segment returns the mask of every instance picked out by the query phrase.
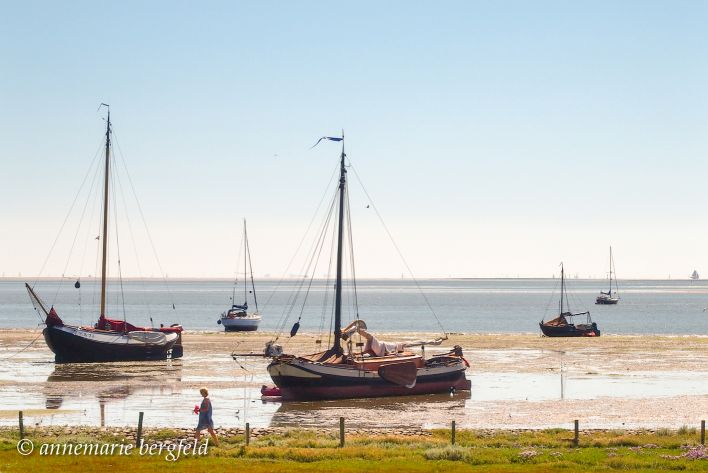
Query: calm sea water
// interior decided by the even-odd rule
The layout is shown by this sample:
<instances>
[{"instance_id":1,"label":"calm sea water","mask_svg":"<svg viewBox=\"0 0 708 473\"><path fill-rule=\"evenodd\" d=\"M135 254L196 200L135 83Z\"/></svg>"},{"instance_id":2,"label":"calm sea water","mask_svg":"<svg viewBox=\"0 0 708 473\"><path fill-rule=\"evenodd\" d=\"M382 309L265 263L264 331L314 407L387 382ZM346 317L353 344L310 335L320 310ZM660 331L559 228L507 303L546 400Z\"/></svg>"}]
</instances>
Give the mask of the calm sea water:
<instances>
[{"instance_id":1,"label":"calm sea water","mask_svg":"<svg viewBox=\"0 0 708 473\"><path fill-rule=\"evenodd\" d=\"M452 280L424 280L419 283L425 298L414 282L409 280L365 280L357 283L358 316L366 321L372 332L440 332L440 326L426 304L426 297L446 331L484 333L537 332L540 319L554 317L558 311L558 279L484 279ZM574 311L590 310L593 319L604 333L623 334L708 334L708 292L708 281L662 280L620 280L620 303L616 306L595 306L594 299L601 289L606 289L606 282L594 280L570 280L570 307ZM153 281L124 281L122 293L118 282L110 285L108 315L114 318L125 318L137 325L150 325L151 316L155 325L179 322L188 330L220 330L217 320L222 312L231 305L232 283L223 281ZM328 331L331 317L332 285L314 280L307 295L306 305L302 303L306 292L297 281L257 281L256 290L262 319L261 330L275 331L284 318L286 331L301 315L301 330L311 332ZM99 284L83 280L80 289L74 288L74 281L41 281L35 288L48 305L54 304L60 316L68 323L91 324L97 319ZM31 304L22 281L2 280L0 284L0 328L35 328L40 321ZM345 292L344 320L351 320L357 312L350 289ZM238 287L235 301L240 304L244 298L243 288ZM253 309L252 294L248 303Z\"/></svg>"}]
</instances>

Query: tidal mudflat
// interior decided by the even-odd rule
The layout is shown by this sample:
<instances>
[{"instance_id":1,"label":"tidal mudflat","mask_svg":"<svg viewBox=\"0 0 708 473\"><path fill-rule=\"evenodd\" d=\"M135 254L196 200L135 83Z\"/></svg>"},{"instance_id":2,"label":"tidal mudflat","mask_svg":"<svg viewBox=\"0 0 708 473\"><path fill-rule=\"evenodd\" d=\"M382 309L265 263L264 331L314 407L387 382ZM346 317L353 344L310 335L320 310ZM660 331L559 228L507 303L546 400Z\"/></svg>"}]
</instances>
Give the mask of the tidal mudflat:
<instances>
[{"instance_id":1,"label":"tidal mudflat","mask_svg":"<svg viewBox=\"0 0 708 473\"><path fill-rule=\"evenodd\" d=\"M243 427L247 421L252 427L310 427L335 424L341 415L355 428L442 428L454 419L461 428L488 429L538 429L567 426L578 418L584 428L672 428L697 424L708 412L708 336L603 336L596 339L547 339L534 334L453 334L443 348L459 343L471 365L467 375L472 381L472 392L398 398L286 403L261 401L259 391L262 384L270 384L264 358L248 357L231 358L230 353L257 353L273 335L267 333L229 334L214 332L185 333L185 358L173 361L157 362L56 365L38 330L17 329L0 331L0 403L0 425L15 425L18 410L24 410L27 425L125 426L135 424L140 411L145 412L145 424L154 427L187 427L197 422L191 410L199 398L198 387L208 386L215 408L215 423L222 428ZM314 335L302 334L284 343L285 350L300 354L315 350ZM385 340L424 338L426 334L398 334L382 334Z\"/></svg>"}]
</instances>

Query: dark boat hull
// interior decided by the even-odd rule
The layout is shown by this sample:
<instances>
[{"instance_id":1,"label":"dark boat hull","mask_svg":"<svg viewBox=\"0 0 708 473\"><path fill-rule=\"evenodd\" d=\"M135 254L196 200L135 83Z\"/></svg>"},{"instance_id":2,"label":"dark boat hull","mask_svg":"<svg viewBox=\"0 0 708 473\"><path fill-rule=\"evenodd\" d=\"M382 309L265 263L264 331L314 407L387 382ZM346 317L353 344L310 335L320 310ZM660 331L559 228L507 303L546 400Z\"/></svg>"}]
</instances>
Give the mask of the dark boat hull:
<instances>
[{"instance_id":1,"label":"dark boat hull","mask_svg":"<svg viewBox=\"0 0 708 473\"><path fill-rule=\"evenodd\" d=\"M598 305L614 305L618 303L620 301L617 299L613 299L597 298L595 304Z\"/></svg>"},{"instance_id":2,"label":"dark boat hull","mask_svg":"<svg viewBox=\"0 0 708 473\"><path fill-rule=\"evenodd\" d=\"M569 324L560 326L550 326L540 323L539 326L544 336L551 337L594 337L602 335L600 331L594 323L592 325L580 327L573 324Z\"/></svg>"},{"instance_id":3,"label":"dark boat hull","mask_svg":"<svg viewBox=\"0 0 708 473\"><path fill-rule=\"evenodd\" d=\"M225 326L224 325L225 332L247 332L256 331L258 330L258 326L233 327Z\"/></svg>"},{"instance_id":4,"label":"dark boat hull","mask_svg":"<svg viewBox=\"0 0 708 473\"><path fill-rule=\"evenodd\" d=\"M359 370L338 368L343 371L342 375L308 370L305 366L299 366L296 371L291 368L283 370L274 368L281 362L275 361L268 368L274 383L280 388L282 399L287 401L300 400L322 400L356 398L366 398L425 394L446 393L456 390L471 390L471 382L466 379L464 368L444 371L420 369L414 386L410 388L387 381L379 376L361 376Z\"/></svg>"},{"instance_id":5,"label":"dark boat hull","mask_svg":"<svg viewBox=\"0 0 708 473\"><path fill-rule=\"evenodd\" d=\"M48 326L42 331L48 347L55 353L55 363L83 363L98 362L131 361L163 360L173 358L180 358L183 352L181 342L181 334L176 340L162 344L154 344L142 343L138 344L122 343L113 343L97 340L93 340L72 333L55 326ZM115 340L120 340L120 336L116 336Z\"/></svg>"}]
</instances>

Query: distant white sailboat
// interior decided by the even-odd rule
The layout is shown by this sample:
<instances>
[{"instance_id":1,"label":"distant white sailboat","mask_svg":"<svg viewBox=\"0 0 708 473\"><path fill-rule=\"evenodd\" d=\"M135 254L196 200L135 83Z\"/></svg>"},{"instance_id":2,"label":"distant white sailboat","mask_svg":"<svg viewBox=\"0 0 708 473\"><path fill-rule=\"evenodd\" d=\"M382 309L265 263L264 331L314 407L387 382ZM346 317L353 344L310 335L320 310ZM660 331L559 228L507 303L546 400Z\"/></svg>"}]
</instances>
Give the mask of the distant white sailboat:
<instances>
[{"instance_id":1,"label":"distant white sailboat","mask_svg":"<svg viewBox=\"0 0 708 473\"><path fill-rule=\"evenodd\" d=\"M596 299L596 305L614 305L619 302L618 287L616 277L615 280L615 292L613 293L612 289L614 263L612 253L612 247L610 247L609 272L609 288L607 292L601 291L600 295Z\"/></svg>"},{"instance_id":2,"label":"distant white sailboat","mask_svg":"<svg viewBox=\"0 0 708 473\"><path fill-rule=\"evenodd\" d=\"M243 270L244 296L244 304L236 304L235 298L237 282L235 280L231 299L232 305L230 309L222 313L220 319L216 322L224 326L225 331L256 331L261 320L258 310L253 272L252 268L245 219L244 220L243 238L244 244L244 266ZM250 278L252 299L255 306L255 312L248 312L248 282L249 268L250 270Z\"/></svg>"},{"instance_id":3,"label":"distant white sailboat","mask_svg":"<svg viewBox=\"0 0 708 473\"><path fill-rule=\"evenodd\" d=\"M698 274L697 270L694 270L690 277L691 280L698 280L700 279L699 272Z\"/></svg>"}]
</instances>

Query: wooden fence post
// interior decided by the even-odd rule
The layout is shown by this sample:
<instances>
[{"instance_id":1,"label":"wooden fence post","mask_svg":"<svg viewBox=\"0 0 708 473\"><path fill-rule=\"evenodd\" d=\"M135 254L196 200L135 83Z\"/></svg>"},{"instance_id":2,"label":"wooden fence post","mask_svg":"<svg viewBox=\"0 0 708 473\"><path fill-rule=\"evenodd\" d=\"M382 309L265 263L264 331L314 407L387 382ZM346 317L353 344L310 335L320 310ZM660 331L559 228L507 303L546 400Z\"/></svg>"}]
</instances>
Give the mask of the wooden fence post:
<instances>
[{"instance_id":1,"label":"wooden fence post","mask_svg":"<svg viewBox=\"0 0 708 473\"><path fill-rule=\"evenodd\" d=\"M452 420L451 425L451 444L454 445L455 445L456 439L456 424L455 420Z\"/></svg>"},{"instance_id":2,"label":"wooden fence post","mask_svg":"<svg viewBox=\"0 0 708 473\"><path fill-rule=\"evenodd\" d=\"M23 412L21 411L19 411L19 428L20 440L24 439L24 431L23 416Z\"/></svg>"},{"instance_id":3,"label":"wooden fence post","mask_svg":"<svg viewBox=\"0 0 708 473\"><path fill-rule=\"evenodd\" d=\"M251 424L247 423L245 425L245 444L247 447L250 443L250 425Z\"/></svg>"},{"instance_id":4,"label":"wooden fence post","mask_svg":"<svg viewBox=\"0 0 708 473\"><path fill-rule=\"evenodd\" d=\"M579 445L579 420L575 419L577 420L574 420L574 436L573 443L574 447L578 447Z\"/></svg>"},{"instance_id":5,"label":"wooden fence post","mask_svg":"<svg viewBox=\"0 0 708 473\"><path fill-rule=\"evenodd\" d=\"M344 447L345 443L345 438L344 421L344 417L340 417L339 420L339 438L340 442L339 447Z\"/></svg>"},{"instance_id":6,"label":"wooden fence post","mask_svg":"<svg viewBox=\"0 0 708 473\"><path fill-rule=\"evenodd\" d=\"M143 424L144 412L140 411L142 412L139 412L139 416L137 432L136 439L136 446L140 446L142 434L142 428Z\"/></svg>"},{"instance_id":7,"label":"wooden fence post","mask_svg":"<svg viewBox=\"0 0 708 473\"><path fill-rule=\"evenodd\" d=\"M701 420L701 436L700 434L701 445L705 445L705 420Z\"/></svg>"}]
</instances>

